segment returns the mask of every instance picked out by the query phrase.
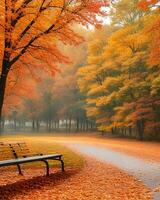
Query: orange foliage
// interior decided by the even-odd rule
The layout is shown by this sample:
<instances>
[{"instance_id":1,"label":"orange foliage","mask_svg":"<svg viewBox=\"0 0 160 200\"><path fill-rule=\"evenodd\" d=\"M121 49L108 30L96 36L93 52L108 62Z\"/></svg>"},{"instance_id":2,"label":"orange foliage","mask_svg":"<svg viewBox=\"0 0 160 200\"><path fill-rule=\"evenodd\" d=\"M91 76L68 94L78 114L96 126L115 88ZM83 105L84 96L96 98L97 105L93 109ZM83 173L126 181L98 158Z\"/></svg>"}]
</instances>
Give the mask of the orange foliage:
<instances>
[{"instance_id":1,"label":"orange foliage","mask_svg":"<svg viewBox=\"0 0 160 200\"><path fill-rule=\"evenodd\" d=\"M0 61L3 63L0 67L0 114L2 108L4 95L6 84L7 75L12 76L11 70L17 70L26 67L31 75L36 75L36 70L39 69L54 75L57 70L57 63L69 63L68 58L61 53L57 46L57 41L60 40L65 44L76 45L83 41L83 38L76 33L71 27L76 23L78 23L87 26L91 24L95 26L103 23L96 16L103 16L106 14L100 9L104 6L109 6L106 0L98 1L92 0L78 0L74 1L70 0L65 1L61 0L18 0L14 1L10 0L0 2L0 14L1 18L0 25L0 37L1 41ZM23 70L19 70L24 78ZM9 87L9 77L8 79L7 87Z\"/></svg>"},{"instance_id":2,"label":"orange foliage","mask_svg":"<svg viewBox=\"0 0 160 200\"><path fill-rule=\"evenodd\" d=\"M24 99L38 99L39 96L36 89L36 83L28 73L23 70L23 72L18 72L18 74L15 74L15 71L11 72L9 77L8 78L8 84L6 90L5 96L5 100L3 110L4 115L7 116L11 111L16 110L23 110L23 103Z\"/></svg>"},{"instance_id":3,"label":"orange foliage","mask_svg":"<svg viewBox=\"0 0 160 200\"><path fill-rule=\"evenodd\" d=\"M148 31L152 38L150 47L149 56L149 60L148 58L149 65L153 66L158 65L159 65L160 61L160 16L158 13L153 20L151 24L148 29Z\"/></svg>"},{"instance_id":4,"label":"orange foliage","mask_svg":"<svg viewBox=\"0 0 160 200\"><path fill-rule=\"evenodd\" d=\"M160 1L156 0L141 0L139 4L139 7L144 10L148 10L149 7L154 5L158 3Z\"/></svg>"}]
</instances>

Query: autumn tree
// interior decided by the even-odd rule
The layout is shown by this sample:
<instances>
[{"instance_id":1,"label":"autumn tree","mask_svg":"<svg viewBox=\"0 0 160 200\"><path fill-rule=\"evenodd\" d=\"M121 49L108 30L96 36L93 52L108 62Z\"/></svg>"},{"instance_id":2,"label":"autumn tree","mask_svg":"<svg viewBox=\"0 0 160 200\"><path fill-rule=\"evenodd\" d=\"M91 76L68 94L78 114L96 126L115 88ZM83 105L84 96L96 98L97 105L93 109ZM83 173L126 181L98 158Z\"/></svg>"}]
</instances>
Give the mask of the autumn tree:
<instances>
[{"instance_id":1,"label":"autumn tree","mask_svg":"<svg viewBox=\"0 0 160 200\"><path fill-rule=\"evenodd\" d=\"M67 130L67 132L74 131L85 131L89 130L93 126L91 121L87 119L86 114L84 107L84 96L80 93L78 88L77 81L76 73L80 66L86 62L86 42L80 44L75 47L69 45L65 45L60 42L58 44L58 48L63 49L63 53L70 59L70 64L63 64L59 65L59 71L54 78L47 73L41 72L44 78L39 80L32 79L32 76L27 73L24 79L24 72L22 76L18 77L16 84L12 83L12 87L7 88L6 94L10 95L6 97L5 105L6 111L6 119L10 119L11 122L9 126L5 126L6 130L10 127L13 122L18 122L16 130L19 131L23 128L28 131L45 131L49 132ZM79 25L75 25L77 31L82 35L85 34L85 39L88 32L84 27ZM13 111L16 111L16 117L13 116ZM12 98L13 101L12 104L8 101ZM37 74L40 74L40 70L37 70ZM23 94L21 90L20 90L23 85ZM18 98L16 102L15 102L14 98ZM19 123L21 125L19 128ZM13 76L10 77L13 79ZM32 129L29 127L32 126Z\"/></svg>"},{"instance_id":2,"label":"autumn tree","mask_svg":"<svg viewBox=\"0 0 160 200\"><path fill-rule=\"evenodd\" d=\"M0 79L0 118L1 115L8 75L11 70L25 66L32 72L34 71L32 66L36 68L40 67L46 71L50 71L53 74L56 69L56 62L67 62L66 57L62 55L56 46L56 39L63 41L64 43L75 44L79 43L82 39L71 28L71 24L75 23L79 23L86 25L90 23L94 25L99 24L97 15L103 16L104 14L100 8L107 5L106 1L85 0L79 0L75 1L69 0L35 0L5 0L1 2L0 9L1 20L0 29L1 27L0 35L2 43L1 44L1 63L2 61ZM47 67L44 68L44 63L48 63Z\"/></svg>"},{"instance_id":3,"label":"autumn tree","mask_svg":"<svg viewBox=\"0 0 160 200\"><path fill-rule=\"evenodd\" d=\"M107 120L106 117L106 109L98 107L97 108L97 103L98 99L100 99L104 96L104 92L105 88L104 89L102 85L106 76L110 73L109 68L108 71L107 71L103 64L104 60L101 56L104 50L104 48L106 44L106 38L108 38L112 32L114 30L108 26L107 26L102 29L98 30L91 34L90 39L88 43L88 54L87 61L86 65L85 65L78 70L78 78L79 76L78 82L81 92L86 95L86 106L87 116L92 119L96 120L97 124L101 124L102 121ZM97 39L92 39L95 38Z\"/></svg>"},{"instance_id":4,"label":"autumn tree","mask_svg":"<svg viewBox=\"0 0 160 200\"><path fill-rule=\"evenodd\" d=\"M159 51L159 28L158 24L159 14L159 8L152 7L155 9L149 9L149 12L143 14L142 11L138 11L138 1L133 1L126 5L127 0L122 0L115 3L114 8L115 10L111 14L113 21L109 29L114 26L115 27L109 35L103 40L97 37L97 40L91 40L88 44L88 55L87 64L79 69L79 85L80 89L86 96L86 105L87 115L96 119L98 130L109 132L115 134L128 135L134 137L138 137L142 140L144 137L149 136L159 137L158 132L160 128L159 123L160 119L159 110L160 112L159 97L159 65L160 63L157 55ZM118 17L120 20L121 24L118 23ZM129 6L129 10L125 8Z\"/></svg>"},{"instance_id":5,"label":"autumn tree","mask_svg":"<svg viewBox=\"0 0 160 200\"><path fill-rule=\"evenodd\" d=\"M86 55L87 47L86 49L86 44L85 42L75 47L66 46L62 45L61 47L69 58L70 56L71 63L67 65L63 65L59 67L60 69L60 73L55 76L55 81L53 86L55 102L58 102L57 111L57 116L58 120L63 120L65 127L64 127L67 132L74 131L72 130L80 131L87 130L88 127L90 122L86 117L86 113L84 107L85 103L84 102L84 97L79 91L76 74L78 69L86 62ZM88 31L82 27L78 29L80 34L85 35L86 40L87 38L86 36Z\"/></svg>"}]
</instances>

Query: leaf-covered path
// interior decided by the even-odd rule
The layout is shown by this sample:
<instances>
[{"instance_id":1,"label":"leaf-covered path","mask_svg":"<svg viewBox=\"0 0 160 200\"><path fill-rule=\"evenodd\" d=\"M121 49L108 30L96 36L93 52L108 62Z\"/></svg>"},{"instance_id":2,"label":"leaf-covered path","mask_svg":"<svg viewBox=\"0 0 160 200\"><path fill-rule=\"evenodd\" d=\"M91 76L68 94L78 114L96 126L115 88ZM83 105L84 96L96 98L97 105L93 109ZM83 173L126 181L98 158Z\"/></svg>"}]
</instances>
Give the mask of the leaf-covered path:
<instances>
[{"instance_id":1,"label":"leaf-covered path","mask_svg":"<svg viewBox=\"0 0 160 200\"><path fill-rule=\"evenodd\" d=\"M68 168L65 173L55 173L55 169L49 177L44 177L40 175L43 174L42 170L33 169L29 169L25 171L25 176L21 177L17 175L15 177L15 172L10 172L9 174L4 172L1 176L0 185L0 192L1 200L31 200L35 199L42 200L148 200L152 199L151 196L150 190L145 187L142 182L138 181L133 177L111 165L96 161L94 159L86 158L86 164L84 168L80 171L74 171Z\"/></svg>"},{"instance_id":2,"label":"leaf-covered path","mask_svg":"<svg viewBox=\"0 0 160 200\"><path fill-rule=\"evenodd\" d=\"M142 181L146 185L153 190L155 190L154 195L153 195L155 200L159 200L160 198L160 192L156 192L155 188L159 188L160 184L160 163L156 162L152 162L137 158L137 157L132 156L106 148L99 145L97 146L94 144L79 143L74 141L74 143L68 144L66 145L71 148L75 149L85 155L91 156L99 160L113 165L123 170L124 170L131 175L133 175L138 179Z\"/></svg>"},{"instance_id":3,"label":"leaf-covered path","mask_svg":"<svg viewBox=\"0 0 160 200\"><path fill-rule=\"evenodd\" d=\"M60 143L70 147L70 148L77 149L82 153L86 161L83 169L79 170L75 170L75 165L67 165L65 173L61 173L58 169L52 169L49 177L42 176L44 175L43 168L38 169L31 166L31 167L25 170L24 176L18 176L15 171L6 171L6 168L0 171L0 199L5 200L31 200L35 199L42 200L102 200L151 200L154 193L155 199L159 200L158 194L159 182L159 168L160 148L159 143L149 142L140 142L132 140L100 138L89 136L69 136L49 136L27 137L22 138L30 145L32 140L32 147L36 146L43 151L47 148L49 152L54 149L55 144ZM140 182L141 177L146 178L149 183L150 189L144 180ZM68 162L70 162L71 157L67 157ZM17 136L16 139L21 140L23 139ZM143 174L138 171L144 169ZM77 167L78 162L75 162ZM75 154L77 158L79 156Z\"/></svg>"}]
</instances>

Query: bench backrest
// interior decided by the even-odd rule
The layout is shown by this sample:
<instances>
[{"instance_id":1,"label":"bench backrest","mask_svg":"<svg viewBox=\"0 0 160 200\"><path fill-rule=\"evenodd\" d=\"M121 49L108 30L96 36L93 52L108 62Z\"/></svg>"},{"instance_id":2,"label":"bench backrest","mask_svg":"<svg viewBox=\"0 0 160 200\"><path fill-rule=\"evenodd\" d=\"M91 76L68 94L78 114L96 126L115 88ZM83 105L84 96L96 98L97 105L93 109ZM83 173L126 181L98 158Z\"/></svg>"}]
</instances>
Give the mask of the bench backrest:
<instances>
[{"instance_id":1,"label":"bench backrest","mask_svg":"<svg viewBox=\"0 0 160 200\"><path fill-rule=\"evenodd\" d=\"M9 144L1 143L0 144L0 160L7 160L15 158L13 154L13 153L8 145Z\"/></svg>"},{"instance_id":2,"label":"bench backrest","mask_svg":"<svg viewBox=\"0 0 160 200\"><path fill-rule=\"evenodd\" d=\"M25 142L11 142L13 143L5 142L7 143L0 142L0 160L5 160L18 158L25 157L25 156L30 154L30 151L28 147Z\"/></svg>"}]
</instances>

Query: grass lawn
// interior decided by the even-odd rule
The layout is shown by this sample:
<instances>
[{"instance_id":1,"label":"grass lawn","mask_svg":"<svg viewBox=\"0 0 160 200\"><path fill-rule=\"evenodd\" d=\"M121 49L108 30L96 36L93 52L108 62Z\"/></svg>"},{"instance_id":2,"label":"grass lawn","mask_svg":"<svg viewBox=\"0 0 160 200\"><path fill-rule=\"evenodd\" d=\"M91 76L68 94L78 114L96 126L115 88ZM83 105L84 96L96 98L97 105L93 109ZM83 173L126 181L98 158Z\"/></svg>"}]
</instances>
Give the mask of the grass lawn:
<instances>
[{"instance_id":1,"label":"grass lawn","mask_svg":"<svg viewBox=\"0 0 160 200\"><path fill-rule=\"evenodd\" d=\"M84 162L83 157L69 149L64 146L60 144L56 143L56 138L40 136L39 135L35 136L19 136L15 135L13 136L0 136L0 141L8 142L17 141L22 141L26 142L31 152L36 153L50 154L59 153L63 155L63 159L65 164L65 168L67 167L77 169L83 168ZM27 163L22 165L24 169L24 167L37 167L44 166L44 163L42 162L34 162L32 163ZM49 161L51 167L58 167L60 166L60 162L54 161ZM16 168L11 166L10 168Z\"/></svg>"}]
</instances>

